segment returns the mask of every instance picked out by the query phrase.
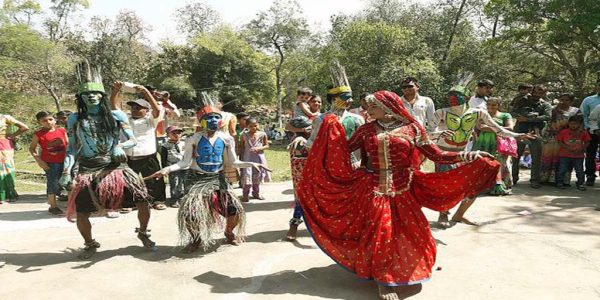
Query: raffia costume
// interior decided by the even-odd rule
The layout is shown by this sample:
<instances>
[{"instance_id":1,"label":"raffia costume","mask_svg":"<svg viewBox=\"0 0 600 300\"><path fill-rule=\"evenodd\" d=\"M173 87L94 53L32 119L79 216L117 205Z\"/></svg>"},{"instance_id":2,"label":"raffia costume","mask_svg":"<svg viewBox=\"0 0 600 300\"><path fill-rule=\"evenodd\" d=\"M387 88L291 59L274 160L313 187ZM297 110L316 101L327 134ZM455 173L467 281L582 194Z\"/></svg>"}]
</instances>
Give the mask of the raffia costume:
<instances>
[{"instance_id":1,"label":"raffia costume","mask_svg":"<svg viewBox=\"0 0 600 300\"><path fill-rule=\"evenodd\" d=\"M72 164L74 159L78 164L78 172L73 181L72 191L69 196L66 215L68 220L72 221L76 212L87 213L106 209L117 210L123 207L132 207L137 202L148 202L150 197L142 179L125 164L114 160L113 152L119 143L119 133L123 130L130 130L127 124L127 116L121 110L114 110L109 112L116 123L116 130L111 130L105 120L80 111L70 115L67 124L69 143L65 165ZM87 63L81 65L77 72L81 83L77 95L88 92L100 92L103 97L101 101L107 101L105 92L98 69L91 70Z\"/></svg>"},{"instance_id":2,"label":"raffia costume","mask_svg":"<svg viewBox=\"0 0 600 300\"><path fill-rule=\"evenodd\" d=\"M236 232L236 236L243 236L245 224L245 211L240 201L234 194L231 186L224 175L224 168L240 168L253 167L252 163L239 161L235 152L235 143L233 137L219 130L215 131L212 137L208 137L206 124L203 124L203 132L197 132L192 136L186 139L186 145L183 159L178 163L163 169L172 172L189 168L185 184L185 192L178 211L178 222L181 244L199 243L205 249L215 243L211 236L218 232L222 232L225 224L225 218L235 216L239 218ZM203 95L206 104L197 114L198 118L210 114L220 114L220 110L214 106L208 95Z\"/></svg>"}]
</instances>

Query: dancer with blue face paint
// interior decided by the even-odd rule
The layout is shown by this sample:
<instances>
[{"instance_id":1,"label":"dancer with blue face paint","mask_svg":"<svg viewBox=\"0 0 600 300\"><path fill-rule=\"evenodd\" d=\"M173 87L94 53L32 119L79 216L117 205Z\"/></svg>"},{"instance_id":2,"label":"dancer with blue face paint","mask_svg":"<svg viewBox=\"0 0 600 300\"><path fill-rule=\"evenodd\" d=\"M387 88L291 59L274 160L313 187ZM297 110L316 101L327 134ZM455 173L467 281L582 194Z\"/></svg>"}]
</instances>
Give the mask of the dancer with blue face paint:
<instances>
[{"instance_id":1,"label":"dancer with blue face paint","mask_svg":"<svg viewBox=\"0 0 600 300\"><path fill-rule=\"evenodd\" d=\"M138 237L146 248L154 249L155 243L150 240L147 228L150 216L149 195L142 179L129 168L126 163L127 159L124 150L137 145L126 114L120 110L111 110L98 69L92 69L85 61L78 69L80 84L77 96L77 112L70 115L67 122L68 145L62 177L59 181L62 186L72 185L72 191L69 197L66 216L71 222L75 214L77 227L85 242L80 258L86 259L92 256L101 245L92 236L92 228L89 218L92 212L108 209L115 210L125 207L137 206L140 225L136 230ZM71 180L71 171L76 161L78 162L78 174ZM120 133L126 138L120 143Z\"/></svg>"},{"instance_id":2,"label":"dancer with blue face paint","mask_svg":"<svg viewBox=\"0 0 600 300\"><path fill-rule=\"evenodd\" d=\"M245 213L240 201L233 192L225 177L223 169L231 167L238 168L246 168L250 167L270 171L262 165L257 163L239 161L235 152L235 143L233 137L220 131L222 120L221 111L214 105L214 101L207 94L203 93L202 98L205 106L197 112L197 116L202 130L187 138L183 159L178 163L165 168L147 178L158 178L172 172L189 168L185 185L185 195L182 199L178 213L178 222L181 244L186 244L184 252L191 253L201 248L205 249L216 242L212 238L213 233L223 231L222 224L225 223L224 234L228 243L234 245L239 245L243 240L245 217Z\"/></svg>"}]
</instances>

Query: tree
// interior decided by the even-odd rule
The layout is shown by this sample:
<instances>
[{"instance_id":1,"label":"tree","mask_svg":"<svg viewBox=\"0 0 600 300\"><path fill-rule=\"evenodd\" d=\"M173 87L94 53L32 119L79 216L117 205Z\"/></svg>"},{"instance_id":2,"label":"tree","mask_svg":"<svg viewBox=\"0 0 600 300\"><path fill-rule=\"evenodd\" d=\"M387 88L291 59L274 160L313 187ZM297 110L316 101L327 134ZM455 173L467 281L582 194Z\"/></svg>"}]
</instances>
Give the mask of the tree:
<instances>
[{"instance_id":1,"label":"tree","mask_svg":"<svg viewBox=\"0 0 600 300\"><path fill-rule=\"evenodd\" d=\"M70 36L66 41L71 52L82 58L86 58L94 65L102 67L103 78L105 85L109 86L116 80L129 81L137 83L145 82L148 73L155 55L151 49L144 44L145 33L150 29L133 11L121 10L114 20L98 17L92 18L88 28L89 32ZM91 36L92 40L87 40L86 36Z\"/></svg>"},{"instance_id":2,"label":"tree","mask_svg":"<svg viewBox=\"0 0 600 300\"><path fill-rule=\"evenodd\" d=\"M305 19L301 17L302 11L298 3L294 0L276 0L268 10L258 13L256 18L249 22L246 27L249 32L248 37L254 44L270 53L275 53L275 77L277 104L277 120L281 126L284 96L283 91L283 84L284 80L282 72L288 52L293 52L310 33Z\"/></svg>"},{"instance_id":3,"label":"tree","mask_svg":"<svg viewBox=\"0 0 600 300\"><path fill-rule=\"evenodd\" d=\"M29 0L4 0L3 11L8 17L11 23L16 24L31 26L32 24L32 18L42 12L41 5L37 1Z\"/></svg>"},{"instance_id":4,"label":"tree","mask_svg":"<svg viewBox=\"0 0 600 300\"><path fill-rule=\"evenodd\" d=\"M73 64L69 58L66 50L62 45L54 43L45 39L37 32L24 25L4 24L0 29L0 65L6 79L1 85L9 90L27 93L36 91L40 88L45 89L52 97L58 111L61 107L61 95L60 91L62 84L71 73Z\"/></svg>"},{"instance_id":5,"label":"tree","mask_svg":"<svg viewBox=\"0 0 600 300\"><path fill-rule=\"evenodd\" d=\"M237 33L228 27L220 27L209 33L201 34L193 41L192 57L188 58L190 81L196 91L211 90L217 90L225 105L230 109L237 105L244 105L254 103L269 103L273 96L273 78L270 74L268 57L255 49Z\"/></svg>"},{"instance_id":6,"label":"tree","mask_svg":"<svg viewBox=\"0 0 600 300\"><path fill-rule=\"evenodd\" d=\"M219 13L207 4L199 2L191 2L176 10L175 16L177 19L177 29L182 33L186 34L190 38L194 37L199 34L204 33L214 28L220 23L220 18Z\"/></svg>"},{"instance_id":7,"label":"tree","mask_svg":"<svg viewBox=\"0 0 600 300\"><path fill-rule=\"evenodd\" d=\"M435 86L441 80L435 62L431 59L427 46L419 40L410 28L405 28L383 22L372 22L357 20L347 24L339 31L333 32L332 50L346 68L349 79L354 91L359 92L370 92L381 89L398 90L400 79L408 75L418 77L425 87Z\"/></svg>"},{"instance_id":8,"label":"tree","mask_svg":"<svg viewBox=\"0 0 600 300\"><path fill-rule=\"evenodd\" d=\"M491 0L485 9L488 15L499 16L500 27L497 38L493 42L499 45L504 44L510 44L513 53L529 53L543 59L542 67L549 65L554 65L558 72L554 74L550 83L560 86L564 89L573 89L576 96L583 97L586 93L586 89L591 87L590 73L595 72L600 68L600 35L598 24L600 17L600 2L587 0L568 1L564 0L551 0L545 1L533 0L525 2L514 0Z\"/></svg>"},{"instance_id":9,"label":"tree","mask_svg":"<svg viewBox=\"0 0 600 300\"><path fill-rule=\"evenodd\" d=\"M52 5L50 8L51 14L44 22L48 36L52 42L61 40L71 33L70 23L72 15L83 8L89 8L90 4L88 0L51 0Z\"/></svg>"}]
</instances>

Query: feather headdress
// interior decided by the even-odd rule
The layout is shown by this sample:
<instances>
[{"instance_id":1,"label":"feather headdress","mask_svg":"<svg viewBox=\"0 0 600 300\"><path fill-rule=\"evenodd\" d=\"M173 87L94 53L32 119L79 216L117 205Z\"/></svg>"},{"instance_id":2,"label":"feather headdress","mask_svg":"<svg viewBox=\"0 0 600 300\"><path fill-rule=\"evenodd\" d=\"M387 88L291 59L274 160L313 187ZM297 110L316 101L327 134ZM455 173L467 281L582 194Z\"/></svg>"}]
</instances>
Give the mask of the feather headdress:
<instances>
[{"instance_id":1,"label":"feather headdress","mask_svg":"<svg viewBox=\"0 0 600 300\"><path fill-rule=\"evenodd\" d=\"M100 67L92 67L87 59L85 59L76 66L76 76L79 84L78 87L78 93L91 92L97 92L106 93L102 82L101 69Z\"/></svg>"}]
</instances>

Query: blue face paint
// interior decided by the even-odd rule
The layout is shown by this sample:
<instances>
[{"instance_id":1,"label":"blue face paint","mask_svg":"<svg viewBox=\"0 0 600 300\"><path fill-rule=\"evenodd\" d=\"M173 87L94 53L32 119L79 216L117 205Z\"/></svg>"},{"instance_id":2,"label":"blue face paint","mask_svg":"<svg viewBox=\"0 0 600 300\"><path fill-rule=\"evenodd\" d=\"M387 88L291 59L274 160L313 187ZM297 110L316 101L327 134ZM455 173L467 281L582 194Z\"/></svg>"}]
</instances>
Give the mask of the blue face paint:
<instances>
[{"instance_id":1,"label":"blue face paint","mask_svg":"<svg viewBox=\"0 0 600 300\"><path fill-rule=\"evenodd\" d=\"M87 107L89 108L87 109L95 107L99 105L102 98L102 94L98 92L87 92L89 93L84 93L81 95L82 99Z\"/></svg>"},{"instance_id":2,"label":"blue face paint","mask_svg":"<svg viewBox=\"0 0 600 300\"><path fill-rule=\"evenodd\" d=\"M212 113L210 113L205 115L201 118L206 122L206 128L211 131L217 131L220 127L222 118L220 114Z\"/></svg>"}]
</instances>

